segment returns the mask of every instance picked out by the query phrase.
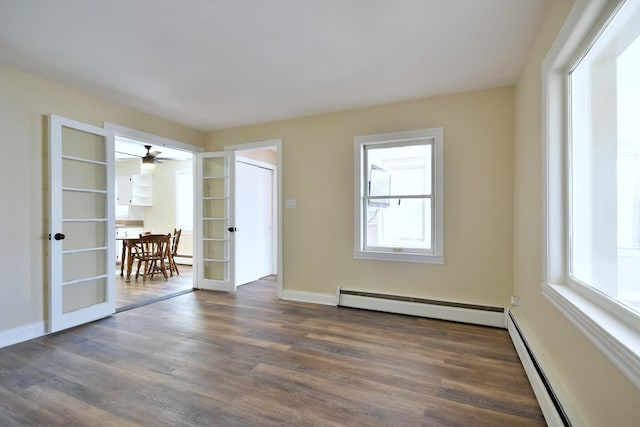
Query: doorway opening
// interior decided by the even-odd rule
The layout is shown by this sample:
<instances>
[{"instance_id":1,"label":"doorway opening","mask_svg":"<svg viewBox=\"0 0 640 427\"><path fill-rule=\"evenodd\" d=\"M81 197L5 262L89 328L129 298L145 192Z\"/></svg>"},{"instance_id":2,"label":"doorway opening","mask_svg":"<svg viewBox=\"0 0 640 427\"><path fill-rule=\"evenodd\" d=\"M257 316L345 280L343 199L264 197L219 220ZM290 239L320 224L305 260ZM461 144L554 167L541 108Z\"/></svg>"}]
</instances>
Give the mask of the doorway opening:
<instances>
[{"instance_id":1,"label":"doorway opening","mask_svg":"<svg viewBox=\"0 0 640 427\"><path fill-rule=\"evenodd\" d=\"M114 146L115 156L115 170L116 280L116 312L123 311L186 293L194 289L193 263L194 249L193 235L194 151L184 144L136 131L119 127L115 132ZM144 262L139 269L138 262L130 255L141 234L171 234L170 249L176 267L167 270L168 279L160 272L144 276Z\"/></svg>"},{"instance_id":2,"label":"doorway opening","mask_svg":"<svg viewBox=\"0 0 640 427\"><path fill-rule=\"evenodd\" d=\"M224 147L226 151L235 151L235 224L236 228L234 249L235 263L234 274L235 288L265 279L277 282L278 297L282 297L282 218L281 205L282 183L282 140L270 140Z\"/></svg>"},{"instance_id":3,"label":"doorway opening","mask_svg":"<svg viewBox=\"0 0 640 427\"><path fill-rule=\"evenodd\" d=\"M276 173L277 153L273 148L236 151L236 190L235 223L237 228L235 244L236 267L235 276L236 287L251 283L268 276L277 276L277 204L276 200L277 190L277 178Z\"/></svg>"}]
</instances>

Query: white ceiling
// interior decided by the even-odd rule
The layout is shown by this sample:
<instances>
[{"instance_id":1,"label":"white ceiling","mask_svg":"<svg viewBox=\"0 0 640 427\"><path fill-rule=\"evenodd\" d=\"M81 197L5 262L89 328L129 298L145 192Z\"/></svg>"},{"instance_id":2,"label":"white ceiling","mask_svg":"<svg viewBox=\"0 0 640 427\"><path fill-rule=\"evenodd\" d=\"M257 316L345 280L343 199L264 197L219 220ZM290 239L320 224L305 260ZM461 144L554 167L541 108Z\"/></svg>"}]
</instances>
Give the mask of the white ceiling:
<instances>
[{"instance_id":1,"label":"white ceiling","mask_svg":"<svg viewBox=\"0 0 640 427\"><path fill-rule=\"evenodd\" d=\"M205 131L437 95L514 84L548 0L134 0L0 0L0 63Z\"/></svg>"}]
</instances>

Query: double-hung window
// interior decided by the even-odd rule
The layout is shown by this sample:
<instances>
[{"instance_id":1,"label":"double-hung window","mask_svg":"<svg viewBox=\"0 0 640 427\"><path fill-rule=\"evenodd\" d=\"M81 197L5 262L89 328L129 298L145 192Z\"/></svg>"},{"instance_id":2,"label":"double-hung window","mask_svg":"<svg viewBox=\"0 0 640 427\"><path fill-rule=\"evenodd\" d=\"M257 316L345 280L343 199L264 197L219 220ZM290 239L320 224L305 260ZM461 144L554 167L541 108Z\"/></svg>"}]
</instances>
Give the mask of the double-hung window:
<instances>
[{"instance_id":1,"label":"double-hung window","mask_svg":"<svg viewBox=\"0 0 640 427\"><path fill-rule=\"evenodd\" d=\"M443 263L442 236L443 223L442 188L442 171L443 159L442 146L443 132L440 128L355 137L355 219L354 254L355 258L416 262Z\"/></svg>"},{"instance_id":2,"label":"double-hung window","mask_svg":"<svg viewBox=\"0 0 640 427\"><path fill-rule=\"evenodd\" d=\"M577 2L572 31L566 31L545 62L547 139L546 150L547 183L546 188L546 280L543 286L544 294L640 387L640 119L640 1L607 1Z\"/></svg>"}]
</instances>

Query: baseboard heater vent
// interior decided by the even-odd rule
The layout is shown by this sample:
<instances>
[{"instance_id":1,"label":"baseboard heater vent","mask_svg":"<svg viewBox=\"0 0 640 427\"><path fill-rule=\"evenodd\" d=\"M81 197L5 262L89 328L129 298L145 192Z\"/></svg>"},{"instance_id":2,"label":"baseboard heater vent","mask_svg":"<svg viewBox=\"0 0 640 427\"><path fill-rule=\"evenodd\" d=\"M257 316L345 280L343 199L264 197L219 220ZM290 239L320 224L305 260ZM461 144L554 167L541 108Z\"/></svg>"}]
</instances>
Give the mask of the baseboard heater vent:
<instances>
[{"instance_id":1,"label":"baseboard heater vent","mask_svg":"<svg viewBox=\"0 0 640 427\"><path fill-rule=\"evenodd\" d=\"M378 293L349 290L338 288L338 305L348 307L424 317L489 326L506 328L505 307L500 307L461 303Z\"/></svg>"},{"instance_id":2,"label":"baseboard heater vent","mask_svg":"<svg viewBox=\"0 0 640 427\"><path fill-rule=\"evenodd\" d=\"M512 313L508 314L508 330L515 348L521 361L544 416L549 427L572 427L571 422L563 408L562 404L555 393L523 334Z\"/></svg>"}]
</instances>

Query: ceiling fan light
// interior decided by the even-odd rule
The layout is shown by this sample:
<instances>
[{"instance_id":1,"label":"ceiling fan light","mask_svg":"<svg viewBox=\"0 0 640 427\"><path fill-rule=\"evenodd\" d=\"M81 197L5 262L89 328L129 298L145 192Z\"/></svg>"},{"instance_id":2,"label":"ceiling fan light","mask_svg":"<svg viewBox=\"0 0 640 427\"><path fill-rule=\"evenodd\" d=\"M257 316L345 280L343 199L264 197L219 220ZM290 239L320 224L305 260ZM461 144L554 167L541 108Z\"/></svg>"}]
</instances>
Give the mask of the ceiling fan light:
<instances>
[{"instance_id":1,"label":"ceiling fan light","mask_svg":"<svg viewBox=\"0 0 640 427\"><path fill-rule=\"evenodd\" d=\"M143 170L151 170L155 168L155 161L154 157L146 156L141 158L142 162L142 166Z\"/></svg>"}]
</instances>

